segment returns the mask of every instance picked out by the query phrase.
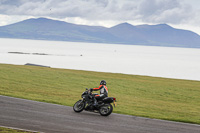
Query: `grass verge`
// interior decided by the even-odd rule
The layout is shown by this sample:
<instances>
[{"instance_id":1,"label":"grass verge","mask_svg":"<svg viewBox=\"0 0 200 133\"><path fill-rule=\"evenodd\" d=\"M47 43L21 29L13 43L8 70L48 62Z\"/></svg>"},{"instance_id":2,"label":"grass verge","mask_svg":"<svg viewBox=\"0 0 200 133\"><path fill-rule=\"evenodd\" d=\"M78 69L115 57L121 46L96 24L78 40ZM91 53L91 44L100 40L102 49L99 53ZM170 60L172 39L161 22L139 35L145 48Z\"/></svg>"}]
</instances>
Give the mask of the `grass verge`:
<instances>
[{"instance_id":1,"label":"grass verge","mask_svg":"<svg viewBox=\"0 0 200 133\"><path fill-rule=\"evenodd\" d=\"M29 66L12 65L0 64L0 95L3 95L21 98L39 101L64 105L71 106L82 97L79 97L86 88L99 87L99 82L103 79L107 81L107 85L109 92L109 96L116 97L118 105L114 108L114 112L117 113L146 117L160 119L176 121L200 124L200 100L199 96L200 92L200 82L196 81L172 79L143 76L119 74L94 72L73 70L48 68Z\"/></svg>"},{"instance_id":2,"label":"grass verge","mask_svg":"<svg viewBox=\"0 0 200 133\"><path fill-rule=\"evenodd\" d=\"M13 129L2 127L0 127L0 133L32 133L34 132L25 131L21 130Z\"/></svg>"}]
</instances>

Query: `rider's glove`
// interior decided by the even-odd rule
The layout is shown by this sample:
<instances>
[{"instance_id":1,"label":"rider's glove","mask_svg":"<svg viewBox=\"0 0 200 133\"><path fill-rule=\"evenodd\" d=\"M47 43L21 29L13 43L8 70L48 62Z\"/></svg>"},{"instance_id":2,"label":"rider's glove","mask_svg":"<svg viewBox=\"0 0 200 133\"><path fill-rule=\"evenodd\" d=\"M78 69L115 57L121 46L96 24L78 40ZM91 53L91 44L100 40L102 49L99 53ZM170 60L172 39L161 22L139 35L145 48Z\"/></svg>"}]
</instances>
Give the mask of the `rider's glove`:
<instances>
[{"instance_id":1,"label":"rider's glove","mask_svg":"<svg viewBox=\"0 0 200 133\"><path fill-rule=\"evenodd\" d=\"M93 90L93 88L88 89L90 90L91 93Z\"/></svg>"}]
</instances>

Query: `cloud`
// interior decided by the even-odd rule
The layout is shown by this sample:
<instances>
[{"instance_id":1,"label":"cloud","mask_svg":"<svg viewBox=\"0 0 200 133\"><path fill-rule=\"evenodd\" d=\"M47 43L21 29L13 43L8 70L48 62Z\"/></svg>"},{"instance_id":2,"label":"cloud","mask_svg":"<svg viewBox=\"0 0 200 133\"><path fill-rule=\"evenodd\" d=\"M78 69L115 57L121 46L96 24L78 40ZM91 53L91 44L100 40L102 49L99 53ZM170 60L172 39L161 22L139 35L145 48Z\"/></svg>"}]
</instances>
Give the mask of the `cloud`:
<instances>
[{"instance_id":1,"label":"cloud","mask_svg":"<svg viewBox=\"0 0 200 133\"><path fill-rule=\"evenodd\" d=\"M146 22L159 23L170 23L174 24L183 22L184 20L189 19L193 16L193 10L191 6L180 2L179 0L143 0L143 1L139 6L139 13L137 13L141 15L141 20Z\"/></svg>"},{"instance_id":2,"label":"cloud","mask_svg":"<svg viewBox=\"0 0 200 133\"><path fill-rule=\"evenodd\" d=\"M146 23L167 23L176 24L180 23L185 22L191 18L194 18L194 14L191 6L184 3L180 0L143 0L139 2L136 0L55 0L28 0L30 1L24 0L0 0L0 13L4 15L16 15L29 16L42 17L40 16L47 17L51 17L60 19L73 18L81 20L94 21L140 21Z\"/></svg>"}]
</instances>

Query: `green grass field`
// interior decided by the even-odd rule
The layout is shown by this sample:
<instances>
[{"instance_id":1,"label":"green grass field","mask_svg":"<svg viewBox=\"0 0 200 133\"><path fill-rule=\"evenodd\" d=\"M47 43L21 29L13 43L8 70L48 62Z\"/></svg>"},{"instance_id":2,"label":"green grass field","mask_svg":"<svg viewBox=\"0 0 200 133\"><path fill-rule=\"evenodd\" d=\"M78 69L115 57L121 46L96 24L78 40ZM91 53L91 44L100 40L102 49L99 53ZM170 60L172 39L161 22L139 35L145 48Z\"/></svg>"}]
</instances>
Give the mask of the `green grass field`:
<instances>
[{"instance_id":1,"label":"green grass field","mask_svg":"<svg viewBox=\"0 0 200 133\"><path fill-rule=\"evenodd\" d=\"M63 69L46 68L40 67L28 66L10 65L0 64L0 95L4 95L45 102L72 106L77 100L81 99L81 95L85 88L99 87L99 82L103 79L107 81L107 85L109 92L109 96L116 97L117 101L117 107L113 109L115 113L118 113L145 117L161 119L184 122L200 124L200 82L198 81L181 80L173 79L149 77L145 76L128 75L122 74L106 73L83 71Z\"/></svg>"},{"instance_id":2,"label":"green grass field","mask_svg":"<svg viewBox=\"0 0 200 133\"><path fill-rule=\"evenodd\" d=\"M33 132L24 131L20 130L12 129L1 127L0 128L0 133L31 133Z\"/></svg>"}]
</instances>

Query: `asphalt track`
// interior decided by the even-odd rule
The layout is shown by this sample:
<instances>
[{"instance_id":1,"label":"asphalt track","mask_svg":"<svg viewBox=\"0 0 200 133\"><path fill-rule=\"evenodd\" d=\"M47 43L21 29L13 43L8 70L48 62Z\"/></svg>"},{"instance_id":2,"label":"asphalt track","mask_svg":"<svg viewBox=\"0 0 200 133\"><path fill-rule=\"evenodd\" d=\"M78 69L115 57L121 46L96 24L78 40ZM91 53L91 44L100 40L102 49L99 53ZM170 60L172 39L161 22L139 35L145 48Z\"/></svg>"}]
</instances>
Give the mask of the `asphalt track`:
<instances>
[{"instance_id":1,"label":"asphalt track","mask_svg":"<svg viewBox=\"0 0 200 133\"><path fill-rule=\"evenodd\" d=\"M97 113L88 112L84 111L80 113L75 113L71 107L53 104L38 102L34 101L15 98L4 96L0 96L0 126L4 126L9 127L24 129L36 131L50 133L200 133L200 125L190 124L160 120L124 115L116 114L114 113L107 117L101 116Z\"/></svg>"}]
</instances>

